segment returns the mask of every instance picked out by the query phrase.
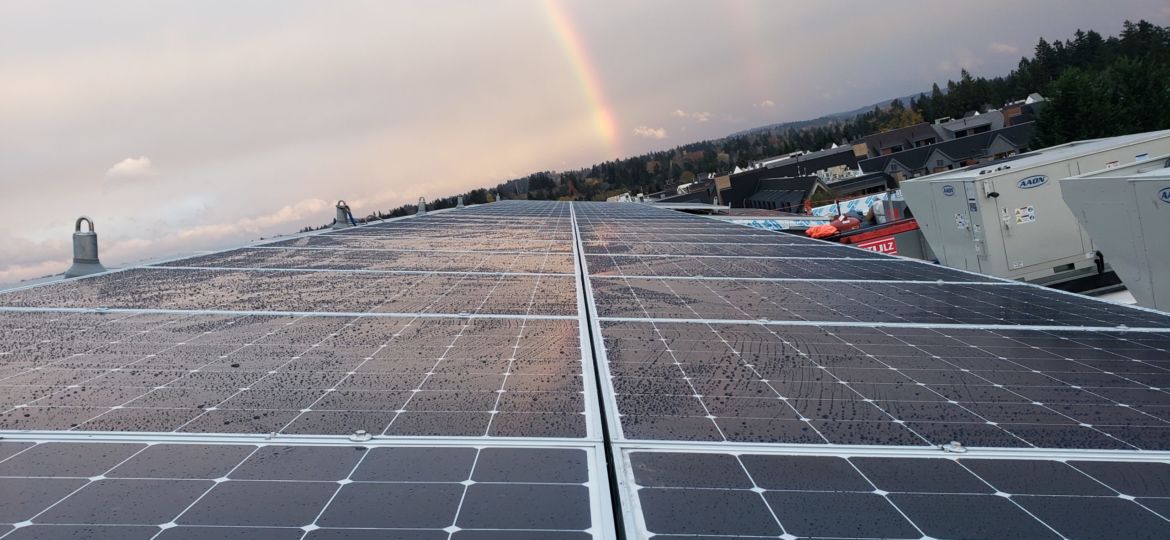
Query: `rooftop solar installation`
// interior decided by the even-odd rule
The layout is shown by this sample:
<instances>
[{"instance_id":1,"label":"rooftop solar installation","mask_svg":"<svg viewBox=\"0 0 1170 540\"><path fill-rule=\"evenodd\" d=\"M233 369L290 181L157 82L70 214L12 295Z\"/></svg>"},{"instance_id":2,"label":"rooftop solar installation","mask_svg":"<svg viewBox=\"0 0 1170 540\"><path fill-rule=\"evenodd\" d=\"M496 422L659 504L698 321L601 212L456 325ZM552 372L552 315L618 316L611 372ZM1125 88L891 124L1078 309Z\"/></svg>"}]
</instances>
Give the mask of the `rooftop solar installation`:
<instances>
[{"instance_id":1,"label":"rooftop solar installation","mask_svg":"<svg viewBox=\"0 0 1170 540\"><path fill-rule=\"evenodd\" d=\"M649 538L1164 538L1170 535L1170 316L817 240L764 231L645 205L516 201L487 204L314 233L0 293L0 538L578 539Z\"/></svg>"}]
</instances>

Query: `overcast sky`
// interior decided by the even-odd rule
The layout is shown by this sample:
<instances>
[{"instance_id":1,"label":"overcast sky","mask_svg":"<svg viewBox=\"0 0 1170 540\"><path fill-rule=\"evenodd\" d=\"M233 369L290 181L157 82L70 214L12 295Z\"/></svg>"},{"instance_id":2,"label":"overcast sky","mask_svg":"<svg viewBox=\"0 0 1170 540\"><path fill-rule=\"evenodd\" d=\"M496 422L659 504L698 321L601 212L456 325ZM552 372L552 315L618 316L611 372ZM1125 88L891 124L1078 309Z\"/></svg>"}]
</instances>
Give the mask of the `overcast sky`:
<instances>
[{"instance_id":1,"label":"overcast sky","mask_svg":"<svg viewBox=\"0 0 1170 540\"><path fill-rule=\"evenodd\" d=\"M866 3L822 0L742 1L315 1L0 1L0 284L63 271L68 265L73 221L82 213L95 219L105 263L117 265L148 258L218 248L330 221L333 201L345 198L359 215L486 185L540 170L572 168L781 121L809 118L919 91L956 76L963 66L978 75L1006 74L1041 36L1064 39L1079 27L1114 35L1126 18L1170 25L1170 9L1157 0L952 2L896 0Z\"/></svg>"}]
</instances>

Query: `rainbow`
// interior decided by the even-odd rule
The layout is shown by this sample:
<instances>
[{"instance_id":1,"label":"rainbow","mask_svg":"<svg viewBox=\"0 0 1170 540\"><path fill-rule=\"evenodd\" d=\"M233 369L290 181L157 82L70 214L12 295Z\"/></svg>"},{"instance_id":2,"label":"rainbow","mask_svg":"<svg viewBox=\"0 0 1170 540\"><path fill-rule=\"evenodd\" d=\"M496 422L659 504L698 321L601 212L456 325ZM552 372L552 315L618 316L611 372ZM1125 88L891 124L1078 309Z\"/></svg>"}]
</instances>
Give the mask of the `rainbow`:
<instances>
[{"instance_id":1,"label":"rainbow","mask_svg":"<svg viewBox=\"0 0 1170 540\"><path fill-rule=\"evenodd\" d=\"M566 12L557 0L544 0L545 9L551 24L580 83L591 110L596 127L610 158L616 158L619 154L619 140L617 126L610 106L606 103L595 64L590 58L583 41L571 22Z\"/></svg>"}]
</instances>

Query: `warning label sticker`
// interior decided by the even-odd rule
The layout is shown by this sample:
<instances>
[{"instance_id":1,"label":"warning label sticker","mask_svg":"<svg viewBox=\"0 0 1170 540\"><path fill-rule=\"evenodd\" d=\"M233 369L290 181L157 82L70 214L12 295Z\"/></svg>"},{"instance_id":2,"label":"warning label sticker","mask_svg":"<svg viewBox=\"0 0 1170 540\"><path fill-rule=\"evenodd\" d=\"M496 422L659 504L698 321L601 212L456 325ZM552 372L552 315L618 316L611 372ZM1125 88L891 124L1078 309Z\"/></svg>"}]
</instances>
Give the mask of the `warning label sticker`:
<instances>
[{"instance_id":1,"label":"warning label sticker","mask_svg":"<svg viewBox=\"0 0 1170 540\"><path fill-rule=\"evenodd\" d=\"M1025 207L1016 208L1014 214L1015 218L1014 220L1016 224L1021 224L1032 223L1036 221L1036 214L1034 206L1029 205Z\"/></svg>"},{"instance_id":2,"label":"warning label sticker","mask_svg":"<svg viewBox=\"0 0 1170 540\"><path fill-rule=\"evenodd\" d=\"M968 219L960 213L955 213L955 224L958 229L966 229L968 226Z\"/></svg>"}]
</instances>

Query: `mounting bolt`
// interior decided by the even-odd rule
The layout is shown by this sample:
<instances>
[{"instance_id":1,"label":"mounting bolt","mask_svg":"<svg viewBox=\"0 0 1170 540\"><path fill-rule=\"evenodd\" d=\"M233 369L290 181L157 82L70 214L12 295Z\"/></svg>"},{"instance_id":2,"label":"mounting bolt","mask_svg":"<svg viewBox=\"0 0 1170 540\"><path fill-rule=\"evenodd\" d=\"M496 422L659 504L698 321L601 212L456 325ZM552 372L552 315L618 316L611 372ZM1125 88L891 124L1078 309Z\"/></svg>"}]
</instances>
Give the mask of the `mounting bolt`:
<instances>
[{"instance_id":1,"label":"mounting bolt","mask_svg":"<svg viewBox=\"0 0 1170 540\"><path fill-rule=\"evenodd\" d=\"M969 450L959 442L956 441L952 441L948 443L941 446L941 449L946 452L953 453L965 453Z\"/></svg>"}]
</instances>

